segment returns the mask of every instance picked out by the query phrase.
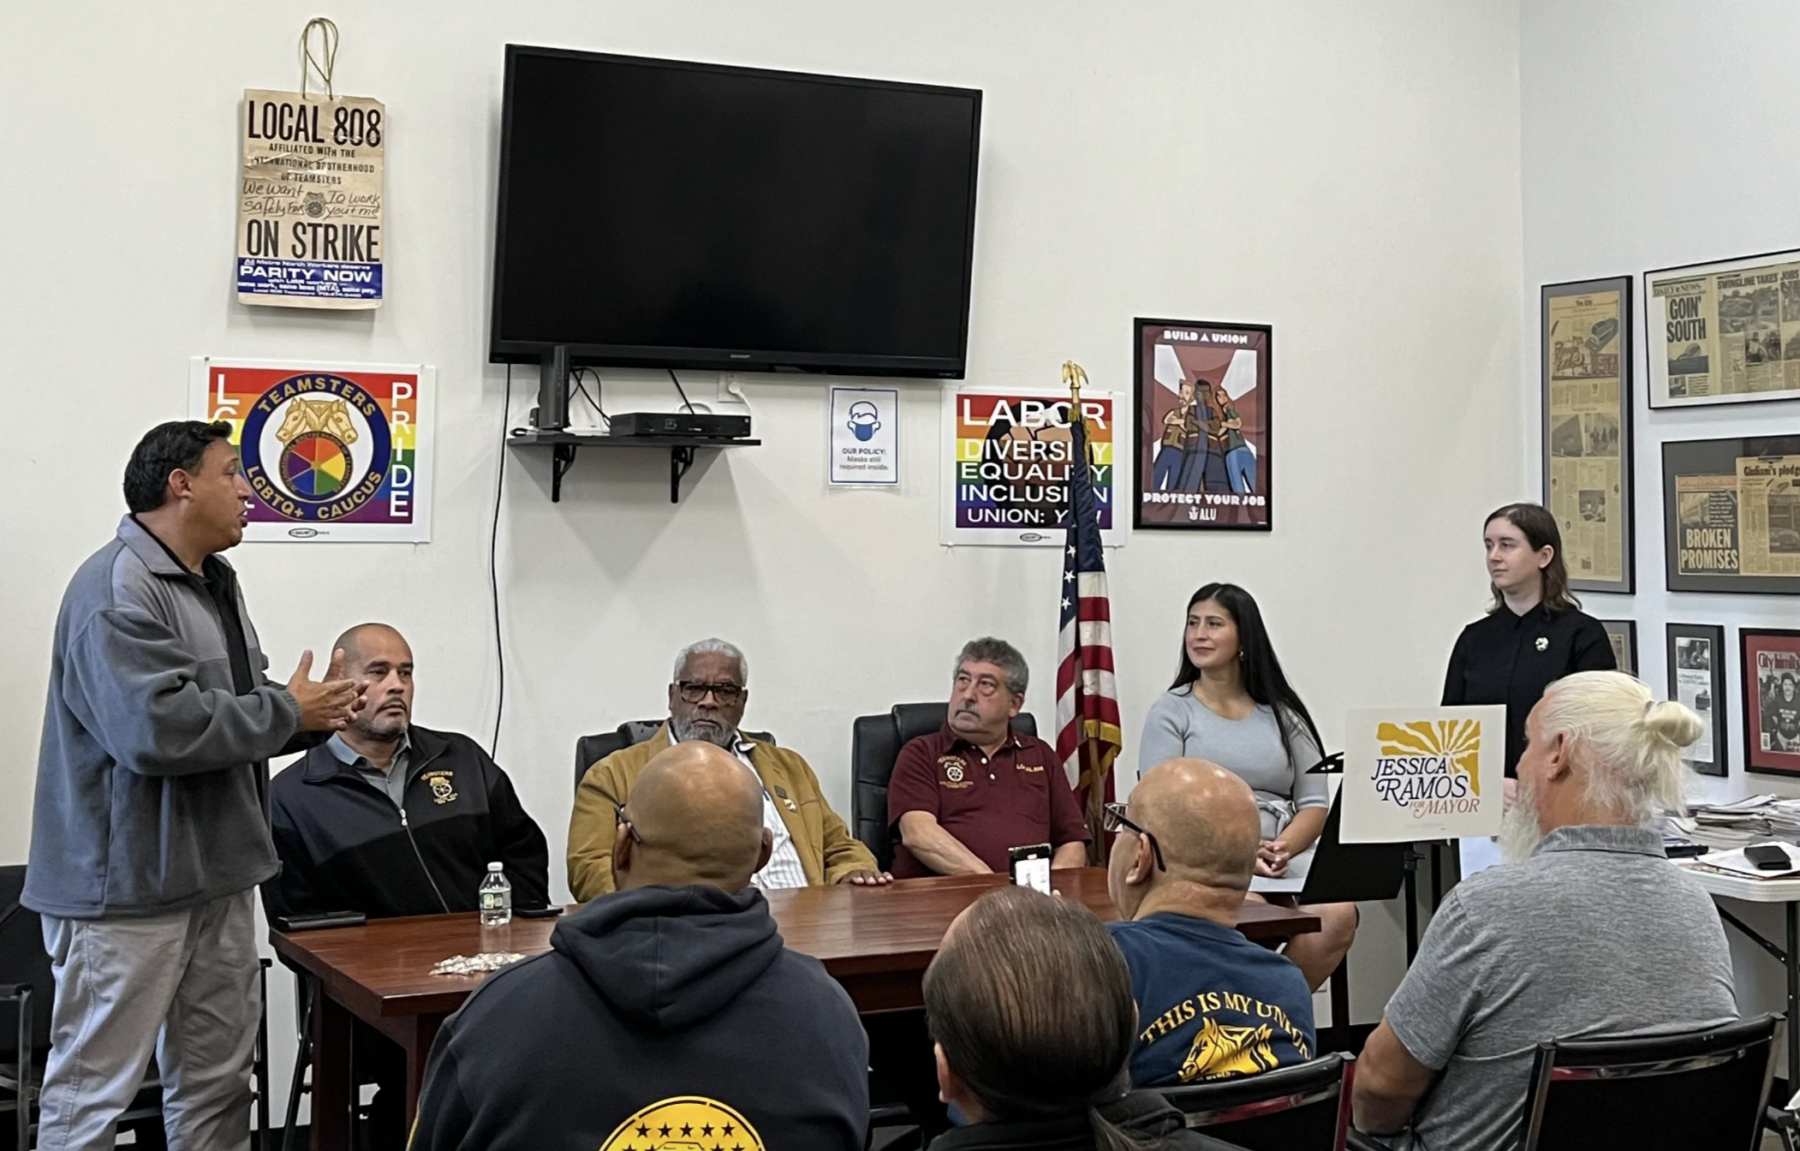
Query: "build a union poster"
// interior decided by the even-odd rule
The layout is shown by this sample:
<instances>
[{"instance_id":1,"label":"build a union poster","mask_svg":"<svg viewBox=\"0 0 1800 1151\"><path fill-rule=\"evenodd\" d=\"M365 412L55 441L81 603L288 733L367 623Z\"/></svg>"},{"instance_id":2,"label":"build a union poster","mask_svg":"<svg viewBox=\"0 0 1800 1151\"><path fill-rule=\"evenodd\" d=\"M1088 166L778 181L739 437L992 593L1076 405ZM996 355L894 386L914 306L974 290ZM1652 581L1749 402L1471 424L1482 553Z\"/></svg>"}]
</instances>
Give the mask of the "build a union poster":
<instances>
[{"instance_id":1,"label":"build a union poster","mask_svg":"<svg viewBox=\"0 0 1800 1151\"><path fill-rule=\"evenodd\" d=\"M191 410L196 418L231 422L245 475L255 496L245 540L296 542L429 542L431 509L433 369L420 365L347 365L197 358L191 368Z\"/></svg>"},{"instance_id":2,"label":"build a union poster","mask_svg":"<svg viewBox=\"0 0 1800 1151\"><path fill-rule=\"evenodd\" d=\"M943 512L941 542L948 545L1060 546L1065 542L1071 476L1075 473L1069 416L1069 394L944 388ZM1115 474L1115 408L1112 394L1085 390L1081 400L1089 437L1089 479L1094 485L1103 544L1119 545L1114 493L1120 489Z\"/></svg>"}]
</instances>

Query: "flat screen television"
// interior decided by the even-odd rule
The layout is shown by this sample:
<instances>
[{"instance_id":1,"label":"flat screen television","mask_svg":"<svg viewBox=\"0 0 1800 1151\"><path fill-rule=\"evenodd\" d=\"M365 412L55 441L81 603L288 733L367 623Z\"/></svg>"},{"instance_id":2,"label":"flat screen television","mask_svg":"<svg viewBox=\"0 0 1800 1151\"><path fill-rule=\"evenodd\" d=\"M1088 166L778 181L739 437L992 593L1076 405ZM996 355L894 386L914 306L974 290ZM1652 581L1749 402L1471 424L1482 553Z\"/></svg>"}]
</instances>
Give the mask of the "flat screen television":
<instances>
[{"instance_id":1,"label":"flat screen television","mask_svg":"<svg viewBox=\"0 0 1800 1151\"><path fill-rule=\"evenodd\" d=\"M562 344L575 364L961 378L966 362L981 94L974 90L511 45L507 46L490 352L492 362L532 362Z\"/></svg>"}]
</instances>

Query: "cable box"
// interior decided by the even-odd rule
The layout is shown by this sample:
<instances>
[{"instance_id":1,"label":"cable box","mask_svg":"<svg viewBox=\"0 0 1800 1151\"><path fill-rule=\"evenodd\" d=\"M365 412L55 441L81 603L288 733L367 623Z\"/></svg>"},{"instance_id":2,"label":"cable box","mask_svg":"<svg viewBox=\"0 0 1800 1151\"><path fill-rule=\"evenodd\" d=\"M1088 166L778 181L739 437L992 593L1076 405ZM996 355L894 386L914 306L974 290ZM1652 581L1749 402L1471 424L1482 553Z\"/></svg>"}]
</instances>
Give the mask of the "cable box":
<instances>
[{"instance_id":1,"label":"cable box","mask_svg":"<svg viewBox=\"0 0 1800 1151\"><path fill-rule=\"evenodd\" d=\"M679 412L639 412L618 414L610 418L610 434L615 437L650 436L675 436L720 439L747 438L752 430L750 416Z\"/></svg>"}]
</instances>

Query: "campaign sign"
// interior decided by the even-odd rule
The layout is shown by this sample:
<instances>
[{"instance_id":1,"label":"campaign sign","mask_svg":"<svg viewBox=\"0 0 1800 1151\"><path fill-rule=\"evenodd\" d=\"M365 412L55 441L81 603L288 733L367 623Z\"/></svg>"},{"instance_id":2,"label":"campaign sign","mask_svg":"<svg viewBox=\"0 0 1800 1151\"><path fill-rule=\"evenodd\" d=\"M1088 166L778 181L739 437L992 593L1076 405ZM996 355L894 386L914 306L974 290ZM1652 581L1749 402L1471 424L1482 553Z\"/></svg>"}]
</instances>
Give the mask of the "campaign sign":
<instances>
[{"instance_id":1,"label":"campaign sign","mask_svg":"<svg viewBox=\"0 0 1800 1151\"><path fill-rule=\"evenodd\" d=\"M1346 843L1407 842L1498 835L1501 829L1504 798L1505 707L1501 706L1400 708L1353 710L1347 714L1340 841Z\"/></svg>"}]
</instances>

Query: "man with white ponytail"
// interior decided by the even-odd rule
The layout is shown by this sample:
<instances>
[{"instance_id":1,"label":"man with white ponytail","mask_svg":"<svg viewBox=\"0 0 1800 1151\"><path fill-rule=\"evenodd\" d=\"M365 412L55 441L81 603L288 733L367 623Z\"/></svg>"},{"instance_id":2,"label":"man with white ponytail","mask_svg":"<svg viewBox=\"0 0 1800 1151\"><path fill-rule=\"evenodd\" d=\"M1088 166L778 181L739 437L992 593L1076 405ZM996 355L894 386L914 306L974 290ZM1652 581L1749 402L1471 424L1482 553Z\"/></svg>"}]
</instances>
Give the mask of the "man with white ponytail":
<instances>
[{"instance_id":1,"label":"man with white ponytail","mask_svg":"<svg viewBox=\"0 0 1800 1151\"><path fill-rule=\"evenodd\" d=\"M1535 1045L1551 1039L1617 1037L1679 1031L1721 1024L1737 1017L1726 939L1711 900L1695 881L1665 859L1659 825L1663 811L1682 806L1687 772L1679 753L1704 730L1700 718L1679 703L1655 700L1644 683L1616 671L1582 672L1555 682L1528 716L1516 801L1506 816L1502 842L1508 862L1458 884L1431 921L1417 957L1358 1061L1353 1097L1355 1126L1366 1133L1386 1135L1396 1149L1517 1148L1521 1141L1521 1115Z\"/></svg>"}]
</instances>

